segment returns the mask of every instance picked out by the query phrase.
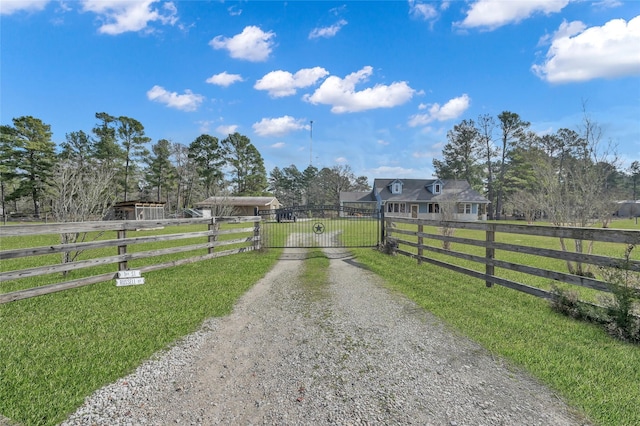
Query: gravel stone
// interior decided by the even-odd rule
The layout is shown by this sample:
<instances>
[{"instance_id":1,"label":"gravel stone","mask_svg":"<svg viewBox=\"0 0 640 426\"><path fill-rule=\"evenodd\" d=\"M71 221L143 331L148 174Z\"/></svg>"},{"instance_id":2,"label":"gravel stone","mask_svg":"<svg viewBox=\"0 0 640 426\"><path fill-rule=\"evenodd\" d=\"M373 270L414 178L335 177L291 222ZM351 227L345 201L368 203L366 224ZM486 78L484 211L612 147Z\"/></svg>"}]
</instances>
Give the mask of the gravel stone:
<instances>
[{"instance_id":1,"label":"gravel stone","mask_svg":"<svg viewBox=\"0 0 640 426\"><path fill-rule=\"evenodd\" d=\"M589 423L548 389L530 377L449 328L439 320L404 297L383 287L380 278L359 266L344 250L325 249L330 261L330 281L324 288L307 288L298 281L306 250L287 249L275 267L239 300L231 316L207 319L199 330L140 366L134 373L95 392L61 425L207 425L230 424L255 425L469 425L585 425Z\"/></svg>"}]
</instances>

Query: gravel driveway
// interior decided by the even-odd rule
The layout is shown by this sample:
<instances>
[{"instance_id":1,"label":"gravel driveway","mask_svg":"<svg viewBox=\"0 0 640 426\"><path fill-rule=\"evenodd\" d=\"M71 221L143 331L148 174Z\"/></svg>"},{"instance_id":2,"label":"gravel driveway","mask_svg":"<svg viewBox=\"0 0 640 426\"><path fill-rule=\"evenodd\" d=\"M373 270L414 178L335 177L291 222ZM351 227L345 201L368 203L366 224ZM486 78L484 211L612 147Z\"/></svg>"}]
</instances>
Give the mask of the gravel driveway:
<instances>
[{"instance_id":1,"label":"gravel driveway","mask_svg":"<svg viewBox=\"0 0 640 426\"><path fill-rule=\"evenodd\" d=\"M587 423L550 391L529 377L453 331L409 300L384 288L379 277L361 268L347 253L337 250L326 251L330 260L330 282L323 288L305 288L298 280L306 252L288 249L276 266L243 297L228 317L207 320L200 331L189 336L173 348L141 366L135 373L96 392L63 425L271 424L312 425L332 424L349 425L368 424L461 425L582 425Z\"/></svg>"}]
</instances>

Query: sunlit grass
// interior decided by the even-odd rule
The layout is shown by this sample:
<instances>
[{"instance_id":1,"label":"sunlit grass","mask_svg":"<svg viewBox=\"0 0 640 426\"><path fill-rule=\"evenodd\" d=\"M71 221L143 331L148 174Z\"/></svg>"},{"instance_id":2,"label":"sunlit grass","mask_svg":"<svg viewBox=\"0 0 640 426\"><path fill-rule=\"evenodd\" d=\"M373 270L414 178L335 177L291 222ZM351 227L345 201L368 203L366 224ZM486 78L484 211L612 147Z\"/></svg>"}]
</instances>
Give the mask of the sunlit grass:
<instances>
[{"instance_id":1,"label":"sunlit grass","mask_svg":"<svg viewBox=\"0 0 640 426\"><path fill-rule=\"evenodd\" d=\"M605 297L605 293L587 288L559 282L549 279L507 269L496 267L494 274L499 277L548 291L552 290L554 285L564 289L570 289L578 294L581 300L598 303ZM536 256L515 251L508 251L495 249L495 259L517 264L564 273L568 273L567 263L560 257L550 257ZM560 238L531 235L496 232L495 237L496 242L555 250L561 251ZM438 260L479 272L485 273L485 264L457 258L443 253L438 253L425 249L422 255L428 258ZM622 243L610 243L595 241L593 245L591 254L599 255L617 259L622 263L627 245ZM486 248L451 242L451 251L475 255L484 258ZM462 229L455 229L453 236L481 241L485 241L485 231ZM624 229L639 229L631 219L614 221L609 228ZM409 235L393 234L394 228L387 228L387 232L395 238L412 242L418 242L418 237ZM422 239L424 245L429 247L442 248L442 241L426 237ZM417 225L401 223L396 223L395 228L416 231ZM434 226L424 226L424 232L441 236L440 229ZM602 278L601 270L596 266L592 266L588 269L598 278ZM417 248L401 244L400 248L405 251L416 254ZM631 252L631 260L640 260L640 249ZM573 250L573 240L565 239L569 248ZM525 222L513 222L519 225L525 225Z\"/></svg>"},{"instance_id":2,"label":"sunlit grass","mask_svg":"<svg viewBox=\"0 0 640 426\"><path fill-rule=\"evenodd\" d=\"M237 299L272 267L280 254L279 249L262 253L254 252L230 256L144 274L146 282L143 286L117 287L111 281L53 294L0 305L0 413L25 425L52 425L60 422L83 402L84 398L100 387L129 373L144 360L173 342L198 328L204 319L228 314Z\"/></svg>"},{"instance_id":3,"label":"sunlit grass","mask_svg":"<svg viewBox=\"0 0 640 426\"><path fill-rule=\"evenodd\" d=\"M4 293L72 280L111 272L115 273L118 269L118 264L101 264L71 271L66 274L54 273L4 282L0 283L0 293ZM11 271L60 264L63 256L59 253L2 260L1 271ZM59 234L49 234L24 237L2 237L1 250L7 250L21 248L54 246L61 244ZM181 239L127 245L127 253L138 253L146 251L159 250L205 243L209 241L207 237ZM170 226L149 230L127 231L128 238L164 235L207 231L207 224L188 225ZM207 249L200 249L133 260L128 262L129 268L139 268L144 266L179 260L207 254ZM117 255L117 246L82 250L74 260L78 261L95 259ZM116 239L116 231L92 232L81 234L85 242ZM217 241L227 241L236 239L252 237L254 231L231 234L224 234L217 237ZM220 229L227 230L242 228L252 228L254 223L222 223ZM246 246L252 244L244 242L215 248L215 251L229 250Z\"/></svg>"},{"instance_id":4,"label":"sunlit grass","mask_svg":"<svg viewBox=\"0 0 640 426\"><path fill-rule=\"evenodd\" d=\"M487 288L485 282L425 263L418 265L414 259L403 256L388 256L374 250L360 249L354 251L359 262L384 278L389 287L403 293L420 305L494 353L505 357L548 385L571 404L588 415L592 420L601 425L640 425L640 348L614 340L598 327L568 318L552 311L545 300L499 286Z\"/></svg>"}]
</instances>

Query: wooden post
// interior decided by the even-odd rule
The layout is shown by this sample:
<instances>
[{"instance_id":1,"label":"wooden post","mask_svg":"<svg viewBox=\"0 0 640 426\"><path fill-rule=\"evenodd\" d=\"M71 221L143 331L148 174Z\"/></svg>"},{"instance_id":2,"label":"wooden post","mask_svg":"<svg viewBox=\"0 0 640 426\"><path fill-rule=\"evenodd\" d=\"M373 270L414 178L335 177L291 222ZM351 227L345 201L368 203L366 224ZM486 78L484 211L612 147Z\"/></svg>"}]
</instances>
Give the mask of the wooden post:
<instances>
[{"instance_id":1,"label":"wooden post","mask_svg":"<svg viewBox=\"0 0 640 426\"><path fill-rule=\"evenodd\" d=\"M385 231L386 226L385 219L384 210L384 206L382 206L379 213L380 215L380 243L383 247L386 243L386 229Z\"/></svg>"},{"instance_id":2,"label":"wooden post","mask_svg":"<svg viewBox=\"0 0 640 426\"><path fill-rule=\"evenodd\" d=\"M489 263L489 262L493 260L495 256L495 248L488 246L495 241L495 225L489 224L486 231L486 254L485 256L487 261L485 274L489 276L494 276L494 265ZM491 287L493 283L487 280L485 283L487 287Z\"/></svg>"},{"instance_id":3,"label":"wooden post","mask_svg":"<svg viewBox=\"0 0 640 426\"><path fill-rule=\"evenodd\" d=\"M119 271L123 271L128 269L128 263L125 259L124 261L119 262L118 269ZM123 255L127 253L127 247L125 242L125 245L122 245L118 246L118 255ZM126 230L122 229L117 231L117 238L120 239L125 239L126 237Z\"/></svg>"},{"instance_id":4,"label":"wooden post","mask_svg":"<svg viewBox=\"0 0 640 426\"><path fill-rule=\"evenodd\" d=\"M418 237L418 264L422 264L423 248L423 238L420 234ZM423 229L424 227L422 223L418 224L418 232L419 234L423 233Z\"/></svg>"},{"instance_id":5,"label":"wooden post","mask_svg":"<svg viewBox=\"0 0 640 426\"><path fill-rule=\"evenodd\" d=\"M254 222L254 238L253 242L254 250L259 250L261 247L261 242L260 238L261 230L261 225L259 220Z\"/></svg>"},{"instance_id":6,"label":"wooden post","mask_svg":"<svg viewBox=\"0 0 640 426\"><path fill-rule=\"evenodd\" d=\"M208 225L208 230L211 231L216 231L219 229L219 225L216 221L215 217L211 217L211 221ZM214 235L209 235L208 240L209 243L213 243L213 242L217 241L217 234L212 234ZM215 251L215 247L209 247L208 249L208 253L211 254Z\"/></svg>"}]
</instances>

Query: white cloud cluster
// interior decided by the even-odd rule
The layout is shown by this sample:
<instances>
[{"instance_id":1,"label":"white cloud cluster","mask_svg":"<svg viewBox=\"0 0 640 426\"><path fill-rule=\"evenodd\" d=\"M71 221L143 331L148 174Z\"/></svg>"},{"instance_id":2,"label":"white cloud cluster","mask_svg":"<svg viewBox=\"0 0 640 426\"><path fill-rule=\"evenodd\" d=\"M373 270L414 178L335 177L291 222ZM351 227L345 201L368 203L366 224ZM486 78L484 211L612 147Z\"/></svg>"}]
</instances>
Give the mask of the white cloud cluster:
<instances>
[{"instance_id":1,"label":"white cloud cluster","mask_svg":"<svg viewBox=\"0 0 640 426\"><path fill-rule=\"evenodd\" d=\"M437 103L427 106L421 104L419 109L427 109L427 112L423 114L416 114L410 117L408 124L410 127L414 127L422 125L426 125L434 121L445 121L455 119L459 117L469 108L471 100L467 94L462 94L464 95L449 100L448 102L441 106Z\"/></svg>"},{"instance_id":2,"label":"white cloud cluster","mask_svg":"<svg viewBox=\"0 0 640 426\"><path fill-rule=\"evenodd\" d=\"M227 87L237 82L242 82L243 80L242 76L237 74L230 74L225 71L214 75L205 80L206 82L212 84L224 87Z\"/></svg>"},{"instance_id":3,"label":"white cloud cluster","mask_svg":"<svg viewBox=\"0 0 640 426\"><path fill-rule=\"evenodd\" d=\"M104 22L98 30L101 34L118 35L126 32L146 30L150 32L149 25L150 22L158 22L165 25L174 25L178 20L176 6L171 2L163 2L161 8L156 7L152 7L154 3L158 3L158 0L131 0L127 1L117 0L83 0L82 5L82 10L86 12L91 12L97 14Z\"/></svg>"},{"instance_id":4,"label":"white cloud cluster","mask_svg":"<svg viewBox=\"0 0 640 426\"><path fill-rule=\"evenodd\" d=\"M412 0L408 0L409 8L409 12L410 16L420 19L425 20L433 20L439 16L437 9L432 2L426 3L420 1Z\"/></svg>"},{"instance_id":5,"label":"white cloud cluster","mask_svg":"<svg viewBox=\"0 0 640 426\"><path fill-rule=\"evenodd\" d=\"M43 10L49 2L49 0L2 0L0 3L0 14L5 15L9 15L21 11L35 12Z\"/></svg>"},{"instance_id":6,"label":"white cloud cluster","mask_svg":"<svg viewBox=\"0 0 640 426\"><path fill-rule=\"evenodd\" d=\"M622 19L614 19L601 26L587 28L582 22L576 21L569 23L563 22L553 36L544 63L532 65L532 71L541 78L551 83L561 83L585 81L597 78L611 78L629 75L640 75L640 15L627 22Z\"/></svg>"},{"instance_id":7,"label":"white cloud cluster","mask_svg":"<svg viewBox=\"0 0 640 426\"><path fill-rule=\"evenodd\" d=\"M472 4L464 20L460 22L455 23L455 26L466 28L483 28L491 30L513 23L519 22L537 13L548 14L560 12L571 0L519 0L515 1L495 0L479 0Z\"/></svg>"},{"instance_id":8,"label":"white cloud cluster","mask_svg":"<svg viewBox=\"0 0 640 426\"><path fill-rule=\"evenodd\" d=\"M263 118L260 122L256 123L252 126L256 133L261 136L267 136L278 137L283 136L291 132L301 130L307 129L310 127L304 119L296 119L293 117L287 115L277 118Z\"/></svg>"},{"instance_id":9,"label":"white cloud cluster","mask_svg":"<svg viewBox=\"0 0 640 426\"><path fill-rule=\"evenodd\" d=\"M410 100L415 92L405 81L395 82L389 85L379 85L359 91L355 89L356 84L367 79L373 72L371 66L366 66L362 69L348 75L343 79L336 76L329 76L312 95L305 95L303 99L313 104L324 104L332 106L331 112L336 113L356 112L378 108L388 108L398 106Z\"/></svg>"},{"instance_id":10,"label":"white cloud cluster","mask_svg":"<svg viewBox=\"0 0 640 426\"><path fill-rule=\"evenodd\" d=\"M195 111L204 100L204 96L192 93L191 91L187 89L184 94L180 95L175 92L170 92L161 86L155 85L147 93L147 98L150 100L165 104L169 107L185 111Z\"/></svg>"},{"instance_id":11,"label":"white cloud cluster","mask_svg":"<svg viewBox=\"0 0 640 426\"><path fill-rule=\"evenodd\" d=\"M380 176L404 178L412 177L416 174L416 170L411 168L406 168L398 166L381 166L370 170L369 174L375 176Z\"/></svg>"},{"instance_id":12,"label":"white cloud cluster","mask_svg":"<svg viewBox=\"0 0 640 426\"><path fill-rule=\"evenodd\" d=\"M208 44L215 49L227 49L232 58L247 60L253 62L259 62L267 60L272 51L274 44L273 38L277 35L272 32L264 32L259 27L253 26L246 26L241 33L229 38L219 35L212 39Z\"/></svg>"},{"instance_id":13,"label":"white cloud cluster","mask_svg":"<svg viewBox=\"0 0 640 426\"><path fill-rule=\"evenodd\" d=\"M314 28L310 33L308 37L310 39L321 38L321 37L325 38L329 38L333 37L347 24L347 20L341 19L336 23L328 27Z\"/></svg>"},{"instance_id":14,"label":"white cloud cluster","mask_svg":"<svg viewBox=\"0 0 640 426\"><path fill-rule=\"evenodd\" d=\"M238 130L239 126L237 125L221 125L216 128L216 132L219 132L217 133L225 136L225 137L231 134L233 134Z\"/></svg>"},{"instance_id":15,"label":"white cloud cluster","mask_svg":"<svg viewBox=\"0 0 640 426\"><path fill-rule=\"evenodd\" d=\"M270 72L257 81L254 86L255 89L268 91L269 95L274 98L294 95L297 89L307 87L312 85L322 78L329 74L327 70L321 67L310 68L302 69L293 74L289 72L280 70Z\"/></svg>"}]
</instances>

